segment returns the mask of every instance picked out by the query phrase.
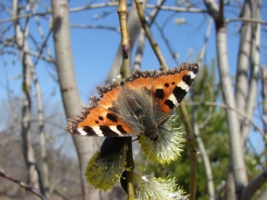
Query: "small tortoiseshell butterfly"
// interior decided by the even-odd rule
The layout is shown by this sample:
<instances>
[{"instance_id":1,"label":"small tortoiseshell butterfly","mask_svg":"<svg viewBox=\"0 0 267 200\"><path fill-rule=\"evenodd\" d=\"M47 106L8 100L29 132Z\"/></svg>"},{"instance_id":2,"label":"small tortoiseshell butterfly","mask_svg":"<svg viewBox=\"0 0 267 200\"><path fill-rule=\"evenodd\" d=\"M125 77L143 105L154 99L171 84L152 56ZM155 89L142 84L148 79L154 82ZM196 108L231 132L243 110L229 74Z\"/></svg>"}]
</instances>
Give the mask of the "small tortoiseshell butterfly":
<instances>
[{"instance_id":1,"label":"small tortoiseshell butterfly","mask_svg":"<svg viewBox=\"0 0 267 200\"><path fill-rule=\"evenodd\" d=\"M195 78L198 72L198 64L192 64L184 63L176 68L160 72L154 70L150 71L136 71L130 76L122 80L120 84L114 83L108 85L104 87L97 87L100 98L92 96L90 100L90 106L83 109L80 115L77 116L68 120L68 124L66 130L74 134L84 136L124 137L128 137L144 135L148 137L153 141L157 141L159 137L159 127L168 120L184 97L187 93Z\"/></svg>"}]
</instances>

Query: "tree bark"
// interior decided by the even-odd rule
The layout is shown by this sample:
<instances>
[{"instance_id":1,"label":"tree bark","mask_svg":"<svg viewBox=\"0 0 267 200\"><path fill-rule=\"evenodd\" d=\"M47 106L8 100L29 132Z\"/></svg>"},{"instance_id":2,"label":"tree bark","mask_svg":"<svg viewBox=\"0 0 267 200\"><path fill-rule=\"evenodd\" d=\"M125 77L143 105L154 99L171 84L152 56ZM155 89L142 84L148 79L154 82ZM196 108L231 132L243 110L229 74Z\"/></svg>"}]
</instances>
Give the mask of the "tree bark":
<instances>
[{"instance_id":1,"label":"tree bark","mask_svg":"<svg viewBox=\"0 0 267 200\"><path fill-rule=\"evenodd\" d=\"M259 23L253 23L252 26L252 32L251 39L252 43L251 48L251 70L249 84L249 93L246 104L246 116L250 119L252 118L256 103L256 100L258 92L258 83L260 68L260 46L261 24ZM246 142L247 141L250 129L250 125L251 124L246 121L242 124L241 131L243 139L243 146L245 146ZM253 4L252 18L256 19L260 19L260 14L261 0L255 0Z\"/></svg>"},{"instance_id":2,"label":"tree bark","mask_svg":"<svg viewBox=\"0 0 267 200\"><path fill-rule=\"evenodd\" d=\"M236 86L235 101L238 102L237 107L237 109L243 113L245 113L246 103L248 92L248 76L250 61L251 39L251 23L242 23L239 45L238 56L237 70L236 77ZM240 17L244 17L249 18L251 17L252 8L252 4L251 0L246 0L243 7ZM240 124L242 124L245 120L241 117L239 117Z\"/></svg>"},{"instance_id":3,"label":"tree bark","mask_svg":"<svg viewBox=\"0 0 267 200\"><path fill-rule=\"evenodd\" d=\"M218 7L215 1L211 0L203 0L209 12L213 18L215 22L216 26L216 44L218 64L221 85L221 89L223 97L224 103L230 107L236 109L236 105L231 80L229 68L227 46L227 31L224 19L224 9L223 0L220 0L220 6ZM233 110L227 109L226 111L227 125L229 141L231 159L232 167L231 169L233 173L235 182L235 188L238 198L240 197L242 189L246 186L248 181L247 178L246 169L244 161L244 155L241 135L238 117L237 113Z\"/></svg>"},{"instance_id":4,"label":"tree bark","mask_svg":"<svg viewBox=\"0 0 267 200\"><path fill-rule=\"evenodd\" d=\"M76 82L74 69L72 55L70 37L69 21L68 8L68 0L52 0L52 13L53 19L54 37L54 41L56 58L56 62L61 93L62 99L64 105L65 113L67 118L73 117L80 113L82 109L82 103L80 99ZM92 154L96 148L95 141L91 138L73 136L73 139L77 152L81 174L80 173L81 185L83 199L100 199L99 193L97 190L93 190L91 186L90 187L91 191L88 190L89 186L85 180L84 171L87 164Z\"/></svg>"},{"instance_id":5,"label":"tree bark","mask_svg":"<svg viewBox=\"0 0 267 200\"><path fill-rule=\"evenodd\" d=\"M244 157L243 146L241 142L242 140L239 126L239 122L237 113L232 110L228 109L226 110L227 124L228 134L230 146L230 150L232 166L233 173L235 181L235 185L237 193L241 192L243 188L247 185L247 178L245 165L244 161ZM225 25L219 26L221 25L216 24L217 26L216 38L217 42L217 50L218 64L220 76L221 85L223 97L225 104L232 108L236 108L236 107L230 74L228 61L226 29Z\"/></svg>"}]
</instances>

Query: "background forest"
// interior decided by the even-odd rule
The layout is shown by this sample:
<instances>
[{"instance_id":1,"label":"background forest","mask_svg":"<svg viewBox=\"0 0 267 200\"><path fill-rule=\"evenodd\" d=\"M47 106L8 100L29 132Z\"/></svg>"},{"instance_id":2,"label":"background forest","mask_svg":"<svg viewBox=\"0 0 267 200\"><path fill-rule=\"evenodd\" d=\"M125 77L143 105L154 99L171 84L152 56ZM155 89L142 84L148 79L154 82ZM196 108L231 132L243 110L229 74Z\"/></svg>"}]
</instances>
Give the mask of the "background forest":
<instances>
[{"instance_id":1,"label":"background forest","mask_svg":"<svg viewBox=\"0 0 267 200\"><path fill-rule=\"evenodd\" d=\"M200 68L198 77L183 102L186 112L177 109L180 130L187 134L183 155L169 165L162 165L149 161L145 173L158 177L169 175L176 178L177 184L190 194L189 199L267 199L267 84L267 2L260 0L210 0L142 1L147 26L139 19L140 1L128 1L128 22L131 70L159 70L163 68L173 68L184 62L197 63ZM111 82L119 74L122 63L125 59L122 55L120 25L118 14L118 4L125 1L84 0L80 1L54 0L1 0L0 5L0 123L0 199L34 199L38 196L43 199L130 199L122 189L119 183L109 191L96 190L85 181L84 170L89 160L101 145L103 138L73 136L65 130L67 118L75 116L89 103L90 96L97 95L96 86L103 86ZM133 142L133 155L137 169L143 172L147 158L140 149L137 142ZM164 58L160 59L155 51L156 46ZM147 28L152 33L145 32L143 27ZM189 149L198 150L198 155ZM190 139L190 134L194 135L194 140Z\"/></svg>"}]
</instances>

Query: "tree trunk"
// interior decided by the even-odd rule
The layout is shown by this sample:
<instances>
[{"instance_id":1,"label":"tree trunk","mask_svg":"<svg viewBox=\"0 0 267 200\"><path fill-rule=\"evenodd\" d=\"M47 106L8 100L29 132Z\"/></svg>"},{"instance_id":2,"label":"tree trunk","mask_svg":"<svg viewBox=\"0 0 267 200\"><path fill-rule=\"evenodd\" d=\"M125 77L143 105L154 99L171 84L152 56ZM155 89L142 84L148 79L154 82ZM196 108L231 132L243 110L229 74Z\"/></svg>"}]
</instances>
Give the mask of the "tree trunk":
<instances>
[{"instance_id":1,"label":"tree trunk","mask_svg":"<svg viewBox=\"0 0 267 200\"><path fill-rule=\"evenodd\" d=\"M54 41L56 58L56 62L61 93L62 98L67 119L68 118L73 117L80 113L82 109L82 103L80 99L76 82L71 49L70 34L69 25L68 4L68 0L52 0L52 10L54 34ZM86 165L93 153L96 149L95 140L92 138L81 137L73 136L73 139L77 152L81 174L80 173L82 193L83 199L100 199L99 191L95 190L90 186L91 191L88 190L89 186L85 179L84 172Z\"/></svg>"},{"instance_id":2,"label":"tree trunk","mask_svg":"<svg viewBox=\"0 0 267 200\"><path fill-rule=\"evenodd\" d=\"M244 155L241 135L240 130L239 122L237 113L233 110L227 109L226 111L227 125L230 149L231 160L232 164L233 176L234 174L236 193L240 193L247 184L247 180L246 169L244 161ZM220 76L221 88L223 96L224 103L230 107L236 109L236 107L230 74L228 61L227 44L226 29L225 24L218 24L217 22L216 26L217 30L216 34L217 46L217 52L218 64Z\"/></svg>"},{"instance_id":3,"label":"tree trunk","mask_svg":"<svg viewBox=\"0 0 267 200\"><path fill-rule=\"evenodd\" d=\"M216 26L216 44L218 65L220 77L221 87L224 103L228 106L232 108L226 110L227 126L229 141L231 160L232 167L230 169L232 170L235 182L235 188L238 199L241 194L242 190L247 184L248 180L247 179L246 169L244 161L244 155L241 135L238 117L237 113L233 109L236 109L236 105L231 80L228 60L227 43L227 32L226 25L224 19L224 4L223 0L220 0L220 4L219 8L214 0L204 0L209 13L213 18L215 22Z\"/></svg>"}]
</instances>

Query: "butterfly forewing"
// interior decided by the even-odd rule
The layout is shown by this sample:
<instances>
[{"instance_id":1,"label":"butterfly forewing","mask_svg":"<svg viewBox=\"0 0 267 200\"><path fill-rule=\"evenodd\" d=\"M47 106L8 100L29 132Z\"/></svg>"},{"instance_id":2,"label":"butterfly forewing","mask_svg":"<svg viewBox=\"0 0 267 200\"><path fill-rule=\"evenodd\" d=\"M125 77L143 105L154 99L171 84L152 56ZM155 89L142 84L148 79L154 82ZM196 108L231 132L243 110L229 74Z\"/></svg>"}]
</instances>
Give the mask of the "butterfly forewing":
<instances>
[{"instance_id":1,"label":"butterfly forewing","mask_svg":"<svg viewBox=\"0 0 267 200\"><path fill-rule=\"evenodd\" d=\"M180 103L187 93L195 78L198 72L198 67L195 63L194 65L184 63L180 67L158 73L154 78L152 85L152 91L154 102L154 110L159 111L155 115L157 116L159 124L161 125L163 120L165 122L172 112Z\"/></svg>"}]
</instances>

